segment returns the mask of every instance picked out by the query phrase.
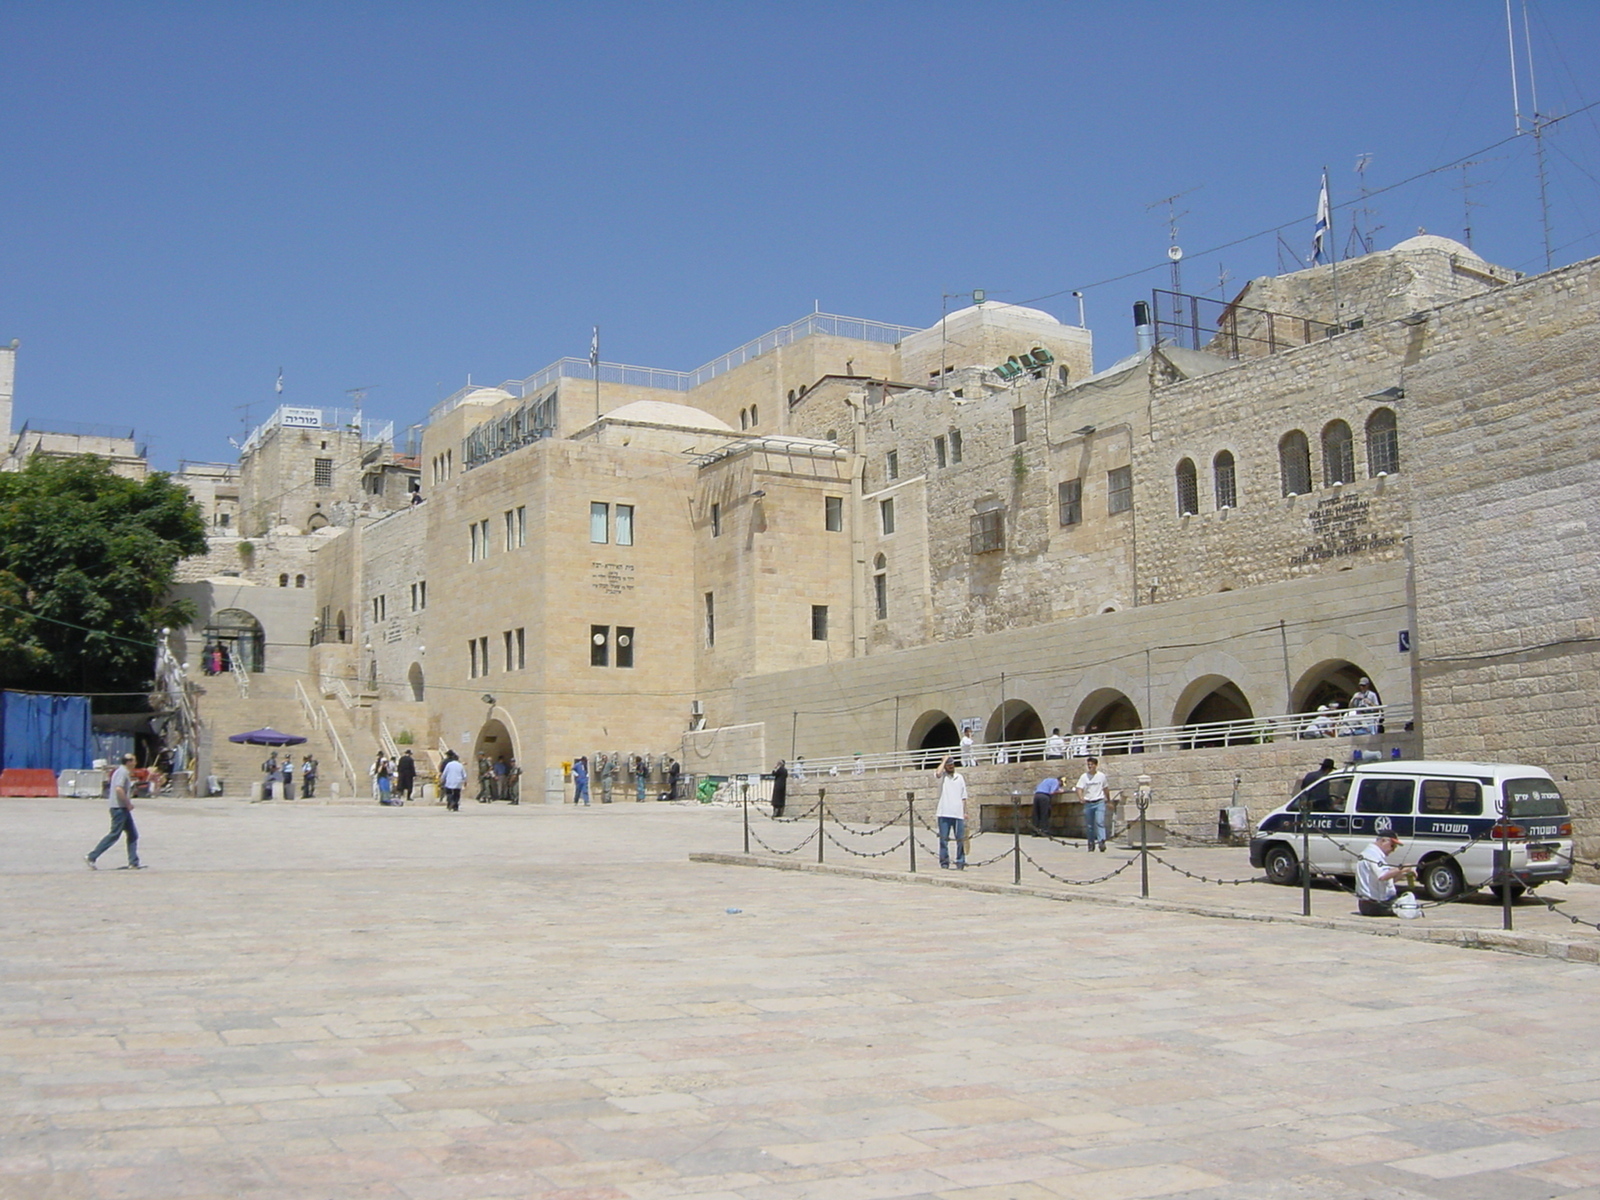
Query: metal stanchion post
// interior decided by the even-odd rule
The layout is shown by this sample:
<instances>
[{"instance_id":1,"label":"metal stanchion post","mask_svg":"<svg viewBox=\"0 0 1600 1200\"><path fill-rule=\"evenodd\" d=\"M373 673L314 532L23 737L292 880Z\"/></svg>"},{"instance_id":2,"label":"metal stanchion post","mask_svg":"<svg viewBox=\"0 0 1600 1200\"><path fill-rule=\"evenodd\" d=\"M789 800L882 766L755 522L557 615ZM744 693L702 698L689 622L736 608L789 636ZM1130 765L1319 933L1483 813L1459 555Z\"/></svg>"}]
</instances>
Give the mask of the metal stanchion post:
<instances>
[{"instance_id":1,"label":"metal stanchion post","mask_svg":"<svg viewBox=\"0 0 1600 1200\"><path fill-rule=\"evenodd\" d=\"M750 834L748 810L749 788L748 778L741 787L743 820L744 852L748 855L750 851Z\"/></svg>"},{"instance_id":2,"label":"metal stanchion post","mask_svg":"<svg viewBox=\"0 0 1600 1200\"><path fill-rule=\"evenodd\" d=\"M1301 830L1301 861L1300 866L1302 878L1302 916L1312 916L1310 887L1311 875L1309 859L1309 817L1310 793L1309 789L1302 794L1298 816Z\"/></svg>"},{"instance_id":3,"label":"metal stanchion post","mask_svg":"<svg viewBox=\"0 0 1600 1200\"><path fill-rule=\"evenodd\" d=\"M1513 926L1511 886L1512 882L1511 857L1509 846L1509 816L1503 814L1501 818L1501 848L1495 852L1496 866L1499 876L1502 906L1502 925L1504 930L1512 930Z\"/></svg>"},{"instance_id":4,"label":"metal stanchion post","mask_svg":"<svg viewBox=\"0 0 1600 1200\"><path fill-rule=\"evenodd\" d=\"M825 840L824 825L826 787L819 788L818 817L818 831L817 838L818 842L817 861L820 865L824 860L824 844Z\"/></svg>"},{"instance_id":5,"label":"metal stanchion post","mask_svg":"<svg viewBox=\"0 0 1600 1200\"><path fill-rule=\"evenodd\" d=\"M1021 822L1020 793L1015 788L1012 795L1013 805L1013 838L1014 842L1013 853L1013 883L1019 885L1021 876L1020 826Z\"/></svg>"},{"instance_id":6,"label":"metal stanchion post","mask_svg":"<svg viewBox=\"0 0 1600 1200\"><path fill-rule=\"evenodd\" d=\"M912 791L907 791L906 796L908 808L908 823L909 867L910 873L916 873L915 811L914 806L916 794Z\"/></svg>"},{"instance_id":7,"label":"metal stanchion post","mask_svg":"<svg viewBox=\"0 0 1600 1200\"><path fill-rule=\"evenodd\" d=\"M1136 792L1136 801L1139 811L1140 833L1141 881L1141 898L1149 898L1148 873L1147 811L1151 800L1151 777L1147 774L1141 774L1138 778L1138 786Z\"/></svg>"}]
</instances>

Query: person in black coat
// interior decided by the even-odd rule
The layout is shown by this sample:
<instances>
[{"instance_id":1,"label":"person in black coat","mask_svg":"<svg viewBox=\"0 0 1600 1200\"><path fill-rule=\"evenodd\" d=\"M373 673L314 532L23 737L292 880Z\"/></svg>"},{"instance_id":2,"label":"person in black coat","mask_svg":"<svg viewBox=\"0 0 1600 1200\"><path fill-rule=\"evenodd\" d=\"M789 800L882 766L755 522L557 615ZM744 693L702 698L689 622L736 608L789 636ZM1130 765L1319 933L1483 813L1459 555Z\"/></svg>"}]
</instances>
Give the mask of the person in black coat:
<instances>
[{"instance_id":1,"label":"person in black coat","mask_svg":"<svg viewBox=\"0 0 1600 1200\"><path fill-rule=\"evenodd\" d=\"M773 784L771 795L771 815L775 818L781 818L785 809L788 772L785 761L780 759L777 763L772 773Z\"/></svg>"},{"instance_id":2,"label":"person in black coat","mask_svg":"<svg viewBox=\"0 0 1600 1200\"><path fill-rule=\"evenodd\" d=\"M409 749L404 749L396 763L396 788L398 796L405 801L411 801L416 775L414 757Z\"/></svg>"}]
</instances>

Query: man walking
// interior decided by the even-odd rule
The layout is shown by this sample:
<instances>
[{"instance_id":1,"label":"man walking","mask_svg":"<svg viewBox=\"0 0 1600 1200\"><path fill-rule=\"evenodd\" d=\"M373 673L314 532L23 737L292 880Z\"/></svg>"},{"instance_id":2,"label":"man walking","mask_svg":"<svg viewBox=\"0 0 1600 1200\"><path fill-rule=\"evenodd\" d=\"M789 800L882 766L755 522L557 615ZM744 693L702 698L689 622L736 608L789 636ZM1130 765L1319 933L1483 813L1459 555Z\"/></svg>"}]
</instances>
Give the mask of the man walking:
<instances>
[{"instance_id":1,"label":"man walking","mask_svg":"<svg viewBox=\"0 0 1600 1200\"><path fill-rule=\"evenodd\" d=\"M1107 776L1099 770L1098 758L1091 756L1086 759L1085 769L1074 788L1084 805L1084 823L1088 849L1091 853L1098 848L1103 853L1106 849L1107 827L1106 822Z\"/></svg>"},{"instance_id":2,"label":"man walking","mask_svg":"<svg viewBox=\"0 0 1600 1200\"><path fill-rule=\"evenodd\" d=\"M459 808L461 792L466 782L466 770L454 751L447 751L444 765L441 772L441 785L445 793L445 798L448 811L457 812Z\"/></svg>"},{"instance_id":3,"label":"man walking","mask_svg":"<svg viewBox=\"0 0 1600 1200\"><path fill-rule=\"evenodd\" d=\"M956 869L964 871L966 864L966 807L968 792L965 778L957 772L955 758L947 755L935 776L940 788L936 813L938 830L940 867L949 868L948 840L953 836L956 846Z\"/></svg>"},{"instance_id":4,"label":"man walking","mask_svg":"<svg viewBox=\"0 0 1600 1200\"><path fill-rule=\"evenodd\" d=\"M97 869L97 858L125 834L129 869L142 869L137 850L138 835L133 818L133 784L132 771L136 758L131 752L123 756L120 764L111 776L108 797L110 804L111 827L107 834L94 849L84 857L89 869Z\"/></svg>"},{"instance_id":5,"label":"man walking","mask_svg":"<svg viewBox=\"0 0 1600 1200\"><path fill-rule=\"evenodd\" d=\"M411 800L415 781L415 761L410 750L407 748L402 750L396 765L396 792L402 802Z\"/></svg>"}]
</instances>

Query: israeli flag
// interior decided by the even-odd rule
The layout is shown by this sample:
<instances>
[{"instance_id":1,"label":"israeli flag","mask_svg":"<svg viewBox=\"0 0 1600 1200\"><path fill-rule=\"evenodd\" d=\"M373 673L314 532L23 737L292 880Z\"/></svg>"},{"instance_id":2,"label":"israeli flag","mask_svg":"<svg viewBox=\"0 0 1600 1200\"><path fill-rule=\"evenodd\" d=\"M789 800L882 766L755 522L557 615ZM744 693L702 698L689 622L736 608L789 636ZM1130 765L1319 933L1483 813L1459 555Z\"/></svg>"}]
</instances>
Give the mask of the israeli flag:
<instances>
[{"instance_id":1,"label":"israeli flag","mask_svg":"<svg viewBox=\"0 0 1600 1200\"><path fill-rule=\"evenodd\" d=\"M1323 261L1324 243L1330 224L1331 210L1327 172L1325 167L1322 173L1312 247L1311 264L1316 265Z\"/></svg>"},{"instance_id":2,"label":"israeli flag","mask_svg":"<svg viewBox=\"0 0 1600 1200\"><path fill-rule=\"evenodd\" d=\"M598 326L594 326L590 351L590 360L592 368L597 372L599 363L599 349Z\"/></svg>"}]
</instances>

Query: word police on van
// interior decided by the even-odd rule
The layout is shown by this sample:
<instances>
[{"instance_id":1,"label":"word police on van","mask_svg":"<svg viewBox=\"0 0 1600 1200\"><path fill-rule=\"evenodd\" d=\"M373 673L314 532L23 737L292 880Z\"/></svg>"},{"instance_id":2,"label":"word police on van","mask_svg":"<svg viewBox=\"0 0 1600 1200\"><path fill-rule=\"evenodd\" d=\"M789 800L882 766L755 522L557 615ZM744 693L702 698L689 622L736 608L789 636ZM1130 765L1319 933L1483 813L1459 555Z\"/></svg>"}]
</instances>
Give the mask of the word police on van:
<instances>
[{"instance_id":1,"label":"word police on van","mask_svg":"<svg viewBox=\"0 0 1600 1200\"><path fill-rule=\"evenodd\" d=\"M1445 900L1498 881L1494 855L1506 844L1510 849L1511 889L1517 893L1550 881L1566 881L1572 876L1572 823L1559 788L1547 772L1531 766L1422 760L1361 763L1322 777L1261 821L1250 845L1250 861L1277 884L1299 884L1303 854L1315 875L1353 876L1360 853L1378 835L1393 835L1403 842L1391 863L1415 867L1420 884L1430 899Z\"/></svg>"}]
</instances>

